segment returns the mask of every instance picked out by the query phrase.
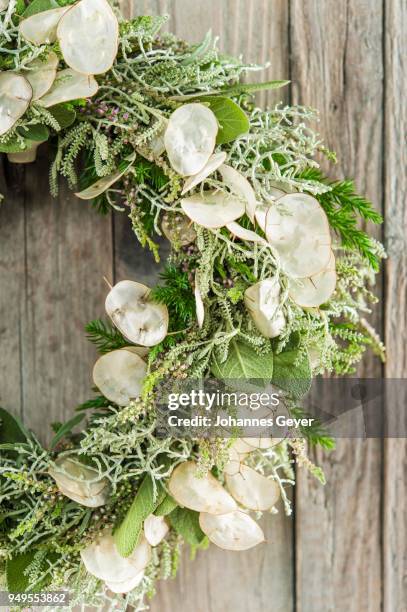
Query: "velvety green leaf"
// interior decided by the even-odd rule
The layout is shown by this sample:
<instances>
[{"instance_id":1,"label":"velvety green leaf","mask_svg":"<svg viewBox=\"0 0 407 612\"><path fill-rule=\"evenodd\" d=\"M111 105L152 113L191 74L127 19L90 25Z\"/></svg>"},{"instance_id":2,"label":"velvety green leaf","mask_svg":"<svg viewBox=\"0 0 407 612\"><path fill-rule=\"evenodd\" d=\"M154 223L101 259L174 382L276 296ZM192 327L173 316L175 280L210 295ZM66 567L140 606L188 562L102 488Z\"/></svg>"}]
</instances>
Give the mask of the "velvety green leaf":
<instances>
[{"instance_id":1,"label":"velvety green leaf","mask_svg":"<svg viewBox=\"0 0 407 612\"><path fill-rule=\"evenodd\" d=\"M275 89L281 88L289 84L291 81L283 80L275 80L266 82L249 84L241 83L234 85L230 86L226 86L221 89L221 93L225 95L229 95L234 96L239 95L243 93L247 93L251 94L259 91Z\"/></svg>"},{"instance_id":2,"label":"velvety green leaf","mask_svg":"<svg viewBox=\"0 0 407 612\"><path fill-rule=\"evenodd\" d=\"M18 418L13 416L7 411L0 407L0 443L5 443L7 444L11 443L26 442L30 435Z\"/></svg>"},{"instance_id":3,"label":"velvety green leaf","mask_svg":"<svg viewBox=\"0 0 407 612\"><path fill-rule=\"evenodd\" d=\"M42 142L47 140L49 136L49 130L45 125L37 124L35 125L31 125L26 127L18 127L17 130L18 134L27 139L38 142Z\"/></svg>"},{"instance_id":4,"label":"velvety green leaf","mask_svg":"<svg viewBox=\"0 0 407 612\"><path fill-rule=\"evenodd\" d=\"M167 494L163 500L157 507L153 513L157 516L165 516L172 512L178 505L176 501L169 495Z\"/></svg>"},{"instance_id":5,"label":"velvety green leaf","mask_svg":"<svg viewBox=\"0 0 407 612\"><path fill-rule=\"evenodd\" d=\"M60 5L54 0L33 0L27 7L21 17L26 18L35 14L49 10L59 8Z\"/></svg>"},{"instance_id":6,"label":"velvety green leaf","mask_svg":"<svg viewBox=\"0 0 407 612\"><path fill-rule=\"evenodd\" d=\"M29 577L24 574L24 572L33 561L36 551L32 550L15 556L6 562L6 568L7 586L9 591L14 593L21 592L25 592L30 587L30 592L39 592L45 588L50 583L51 577L50 575L43 576L35 585L29 584ZM56 560L58 556L54 553L51 553L48 557L49 560ZM44 573L47 567L47 561L45 558L42 564Z\"/></svg>"},{"instance_id":7,"label":"velvety green leaf","mask_svg":"<svg viewBox=\"0 0 407 612\"><path fill-rule=\"evenodd\" d=\"M272 383L291 394L294 399L298 399L305 395L310 390L312 377L310 364L307 354L300 354L298 350L289 350L274 355L274 370Z\"/></svg>"},{"instance_id":8,"label":"velvety green leaf","mask_svg":"<svg viewBox=\"0 0 407 612\"><path fill-rule=\"evenodd\" d=\"M26 146L23 149L21 141L22 140L18 140L14 138L6 143L0 143L0 153L17 153L25 151L29 149L32 144L27 140L24 141Z\"/></svg>"},{"instance_id":9,"label":"velvety green leaf","mask_svg":"<svg viewBox=\"0 0 407 612\"><path fill-rule=\"evenodd\" d=\"M217 118L219 125L219 129L216 141L219 144L224 144L234 140L241 135L248 132L250 127L248 118L243 110L232 100L225 96L204 96L199 100L203 103L208 104L210 108Z\"/></svg>"},{"instance_id":10,"label":"velvety green leaf","mask_svg":"<svg viewBox=\"0 0 407 612\"><path fill-rule=\"evenodd\" d=\"M199 513L189 509L183 508L177 508L168 515L171 524L175 530L186 542L192 546L199 546L205 537L205 535L201 529L199 523Z\"/></svg>"},{"instance_id":11,"label":"velvety green leaf","mask_svg":"<svg viewBox=\"0 0 407 612\"><path fill-rule=\"evenodd\" d=\"M232 341L229 348L229 353L226 361L222 363L215 359L213 361L211 367L214 376L221 379L237 379L241 378L248 379L271 379L273 375L273 354L262 355L258 355L252 347L240 341Z\"/></svg>"},{"instance_id":12,"label":"velvety green leaf","mask_svg":"<svg viewBox=\"0 0 407 612\"><path fill-rule=\"evenodd\" d=\"M50 447L52 449L57 445L59 441L72 431L72 429L82 421L85 415L84 413L76 415L65 423L60 426L54 437L51 442Z\"/></svg>"},{"instance_id":13,"label":"velvety green leaf","mask_svg":"<svg viewBox=\"0 0 407 612\"><path fill-rule=\"evenodd\" d=\"M165 493L160 485L158 491L158 496L154 497L154 490L152 476L146 475L137 492L136 496L123 521L114 533L114 537L117 549L122 556L126 557L130 555L137 545L144 521L155 509L163 500Z\"/></svg>"},{"instance_id":14,"label":"velvety green leaf","mask_svg":"<svg viewBox=\"0 0 407 612\"><path fill-rule=\"evenodd\" d=\"M60 125L61 129L65 129L74 123L76 116L75 110L63 104L58 104L48 108L48 112L50 112Z\"/></svg>"}]
</instances>

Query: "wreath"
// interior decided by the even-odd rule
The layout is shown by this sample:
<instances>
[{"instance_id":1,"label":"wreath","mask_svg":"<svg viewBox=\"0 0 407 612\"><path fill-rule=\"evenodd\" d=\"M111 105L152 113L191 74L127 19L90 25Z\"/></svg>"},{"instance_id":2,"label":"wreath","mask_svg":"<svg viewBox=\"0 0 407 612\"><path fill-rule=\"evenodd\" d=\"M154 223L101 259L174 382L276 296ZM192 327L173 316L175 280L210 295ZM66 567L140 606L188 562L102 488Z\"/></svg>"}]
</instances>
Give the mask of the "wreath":
<instances>
[{"instance_id":1,"label":"wreath","mask_svg":"<svg viewBox=\"0 0 407 612\"><path fill-rule=\"evenodd\" d=\"M157 395L162 382L192 379L258 379L277 385L291 401L289 410L296 418L306 415L300 401L316 375L331 372L342 375L351 372L368 346L383 358L384 346L364 317L375 300L370 288L385 252L380 244L359 228L358 219L380 224L381 218L365 198L357 194L352 180L331 181L322 173L317 158L335 159L308 125L317 116L311 108L281 105L265 110L255 107L255 91L285 86L285 81L245 84L241 78L258 67L219 53L210 34L200 44L191 46L173 36L158 34L165 18L146 16L126 21L104 0L32 0L0 0L0 149L16 164L34 160L37 147L49 139L55 153L50 169L51 192L56 194L59 176L65 177L80 199L89 200L101 214L114 208L129 215L136 238L159 258L158 236L165 235L172 247L160 284L152 289L131 279L110 287L106 300L107 321L94 320L87 327L87 335L101 352L93 371L95 393L66 424L54 424L55 436L47 449L15 418L1 408L1 487L0 560L3 584L13 593L70 589L71 602L141 609L154 592L156 580L176 575L182 542L197 550L212 544L231 550L245 550L264 541L258 518L280 505L288 515L292 511L286 489L294 483L294 462L324 482L324 473L307 458L307 445L335 446L318 422L300 432L289 428L283 438L267 437L192 438L157 435ZM86 414L88 424L75 434Z\"/></svg>"}]
</instances>

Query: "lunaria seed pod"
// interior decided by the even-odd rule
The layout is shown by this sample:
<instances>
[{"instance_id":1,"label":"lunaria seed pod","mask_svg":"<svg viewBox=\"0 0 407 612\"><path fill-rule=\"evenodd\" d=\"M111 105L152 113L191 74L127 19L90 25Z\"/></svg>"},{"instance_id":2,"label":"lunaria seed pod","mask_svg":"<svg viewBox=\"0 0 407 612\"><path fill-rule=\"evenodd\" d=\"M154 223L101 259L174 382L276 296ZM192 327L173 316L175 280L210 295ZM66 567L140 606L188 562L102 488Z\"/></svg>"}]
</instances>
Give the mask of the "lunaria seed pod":
<instances>
[{"instance_id":1,"label":"lunaria seed pod","mask_svg":"<svg viewBox=\"0 0 407 612\"><path fill-rule=\"evenodd\" d=\"M273 480L267 478L253 469L245 465L241 464L238 472L226 474L226 482L227 488L235 500L246 508L258 511L264 511L273 507L278 500L280 495L280 490L278 484Z\"/></svg>"},{"instance_id":2,"label":"lunaria seed pod","mask_svg":"<svg viewBox=\"0 0 407 612\"><path fill-rule=\"evenodd\" d=\"M331 257L326 268L320 272L308 278L290 279L289 284L289 293L291 298L301 307L317 307L327 302L335 290L337 277L336 278L335 257L331 251Z\"/></svg>"},{"instance_id":3,"label":"lunaria seed pod","mask_svg":"<svg viewBox=\"0 0 407 612\"><path fill-rule=\"evenodd\" d=\"M25 77L10 71L0 72L0 135L4 134L13 127L18 120L26 111L32 98L32 90L31 86Z\"/></svg>"},{"instance_id":4,"label":"lunaria seed pod","mask_svg":"<svg viewBox=\"0 0 407 612\"><path fill-rule=\"evenodd\" d=\"M46 108L65 102L81 98L88 98L93 96L98 90L98 85L93 76L87 76L79 73L69 68L58 72L51 88L43 97L38 100L38 103Z\"/></svg>"},{"instance_id":5,"label":"lunaria seed pod","mask_svg":"<svg viewBox=\"0 0 407 612\"><path fill-rule=\"evenodd\" d=\"M196 237L196 233L192 222L182 214L178 213L173 214L169 213L165 213L163 216L161 228L166 238L175 245L180 246L185 246L195 241Z\"/></svg>"},{"instance_id":6,"label":"lunaria seed pod","mask_svg":"<svg viewBox=\"0 0 407 612\"><path fill-rule=\"evenodd\" d=\"M141 357L130 350L123 348L102 355L97 361L93 369L93 379L94 383L106 398L120 406L125 406L129 405L130 401L139 397L141 393L143 383L147 370L146 364Z\"/></svg>"},{"instance_id":7,"label":"lunaria seed pod","mask_svg":"<svg viewBox=\"0 0 407 612\"><path fill-rule=\"evenodd\" d=\"M136 587L142 580L145 570L151 558L151 548L143 534L139 540L139 542L130 556L126 557L121 556L117 550L113 536L109 533L105 533L96 540L81 551L81 558L88 572L99 579L104 581L109 589L116 593L125 593L130 591Z\"/></svg>"},{"instance_id":8,"label":"lunaria seed pod","mask_svg":"<svg viewBox=\"0 0 407 612\"><path fill-rule=\"evenodd\" d=\"M81 0L75 4L64 14L57 27L57 36L64 59L67 65L76 71L86 75L93 75L102 74L111 69L118 51L119 28L117 19L109 3L105 0Z\"/></svg>"},{"instance_id":9,"label":"lunaria seed pod","mask_svg":"<svg viewBox=\"0 0 407 612\"><path fill-rule=\"evenodd\" d=\"M64 7L56 8L49 10L36 13L22 20L19 26L19 30L23 38L35 45L51 44L56 41L57 26L62 17L70 9L69 5Z\"/></svg>"},{"instance_id":10,"label":"lunaria seed pod","mask_svg":"<svg viewBox=\"0 0 407 612\"><path fill-rule=\"evenodd\" d=\"M206 191L202 194L199 193L188 197L181 200L181 205L184 212L192 221L204 227L213 229L220 228L235 220L243 215L245 211L245 206L244 202L233 196L220 191L211 190Z\"/></svg>"},{"instance_id":11,"label":"lunaria seed pod","mask_svg":"<svg viewBox=\"0 0 407 612\"><path fill-rule=\"evenodd\" d=\"M84 506L93 508L101 506L107 502L109 491L109 484L107 478L98 478L98 472L92 468L84 465L78 461L68 457L60 457L56 459L55 464L49 471L49 473L55 481L60 491L67 497Z\"/></svg>"},{"instance_id":12,"label":"lunaria seed pod","mask_svg":"<svg viewBox=\"0 0 407 612\"><path fill-rule=\"evenodd\" d=\"M37 58L31 62L28 63L23 71L23 74L30 84L32 88L32 99L33 101L37 100L46 94L50 89L56 77L58 62L58 56L52 51L50 51L45 59Z\"/></svg>"},{"instance_id":13,"label":"lunaria seed pod","mask_svg":"<svg viewBox=\"0 0 407 612\"><path fill-rule=\"evenodd\" d=\"M211 156L206 164L198 174L191 176L185 181L183 189L180 195L183 195L201 183L209 176L213 173L222 165L226 158L226 152L222 152L211 155Z\"/></svg>"},{"instance_id":14,"label":"lunaria seed pod","mask_svg":"<svg viewBox=\"0 0 407 612\"><path fill-rule=\"evenodd\" d=\"M244 296L244 301L247 309L257 328L265 337L270 338L276 337L282 332L285 327L285 318L282 312L279 298L280 292L280 287L277 278L271 278L260 281L246 290Z\"/></svg>"},{"instance_id":15,"label":"lunaria seed pod","mask_svg":"<svg viewBox=\"0 0 407 612\"><path fill-rule=\"evenodd\" d=\"M198 103L184 104L172 113L164 137L164 142L169 161L176 172L182 176L189 176L198 174L207 163L215 147L218 125L215 115L208 107Z\"/></svg>"},{"instance_id":16,"label":"lunaria seed pod","mask_svg":"<svg viewBox=\"0 0 407 612\"><path fill-rule=\"evenodd\" d=\"M250 220L254 223L257 204L255 193L248 180L239 172L231 166L225 164L220 167L220 170L219 170L225 184L230 188L234 195L244 200L246 213Z\"/></svg>"},{"instance_id":17,"label":"lunaria seed pod","mask_svg":"<svg viewBox=\"0 0 407 612\"><path fill-rule=\"evenodd\" d=\"M266 220L266 235L269 242L278 252L282 266L287 275L296 278L304 278L316 274L325 269L328 264L331 253L331 239L328 220L325 213L317 200L306 194L296 193L286 195L278 200L276 204L270 206Z\"/></svg>"},{"instance_id":18,"label":"lunaria seed pod","mask_svg":"<svg viewBox=\"0 0 407 612\"><path fill-rule=\"evenodd\" d=\"M106 191L114 184L122 178L134 161L134 157L130 157L132 158L128 158L128 162L126 166L122 169L114 172L107 176L103 177L99 179L83 190L74 194L79 198L85 200L89 200L93 199L97 197Z\"/></svg>"},{"instance_id":19,"label":"lunaria seed pod","mask_svg":"<svg viewBox=\"0 0 407 612\"><path fill-rule=\"evenodd\" d=\"M203 512L199 514L199 523L202 530L207 536L210 541L222 549L236 551L243 551L251 548L265 541L264 534L262 530L255 520L243 511L237 510L220 515L214 515Z\"/></svg>"},{"instance_id":20,"label":"lunaria seed pod","mask_svg":"<svg viewBox=\"0 0 407 612\"><path fill-rule=\"evenodd\" d=\"M154 514L150 514L144 521L144 533L147 540L151 546L156 546L164 539L167 534L169 530L168 524L163 516L155 516Z\"/></svg>"},{"instance_id":21,"label":"lunaria seed pod","mask_svg":"<svg viewBox=\"0 0 407 612\"><path fill-rule=\"evenodd\" d=\"M233 235L242 240L251 242L255 242L259 243L263 245L267 245L268 244L266 240L260 236L256 232L247 229L243 227L239 224L234 221L225 225Z\"/></svg>"},{"instance_id":22,"label":"lunaria seed pod","mask_svg":"<svg viewBox=\"0 0 407 612\"><path fill-rule=\"evenodd\" d=\"M168 488L171 495L177 502L180 505L199 512L206 512L212 514L221 514L230 512L236 509L236 502L213 475L209 473L201 477L197 472L198 468L196 462L189 461L181 463L173 472L168 483Z\"/></svg>"},{"instance_id":23,"label":"lunaria seed pod","mask_svg":"<svg viewBox=\"0 0 407 612\"><path fill-rule=\"evenodd\" d=\"M105 306L108 315L114 324L129 341L144 346L154 346L163 340L167 334L169 317L167 306L155 302L150 299L150 288L140 283L124 280L113 286L106 299Z\"/></svg>"}]
</instances>

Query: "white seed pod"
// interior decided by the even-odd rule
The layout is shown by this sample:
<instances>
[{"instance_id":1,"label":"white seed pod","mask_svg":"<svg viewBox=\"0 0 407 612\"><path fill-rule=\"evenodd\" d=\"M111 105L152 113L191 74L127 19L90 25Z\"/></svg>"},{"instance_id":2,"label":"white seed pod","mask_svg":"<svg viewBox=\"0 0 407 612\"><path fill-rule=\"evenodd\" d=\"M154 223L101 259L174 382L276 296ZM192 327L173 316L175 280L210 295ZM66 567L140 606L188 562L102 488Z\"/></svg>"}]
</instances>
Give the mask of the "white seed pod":
<instances>
[{"instance_id":1,"label":"white seed pod","mask_svg":"<svg viewBox=\"0 0 407 612\"><path fill-rule=\"evenodd\" d=\"M56 77L58 62L58 56L52 51L50 51L45 60L38 58L27 64L25 69L23 70L23 74L30 84L33 92L32 101L37 100L46 94L50 89Z\"/></svg>"},{"instance_id":2,"label":"white seed pod","mask_svg":"<svg viewBox=\"0 0 407 612\"><path fill-rule=\"evenodd\" d=\"M172 243L181 246L185 246L195 241L196 237L196 233L192 222L182 214L173 214L165 213L163 216L161 228L166 238Z\"/></svg>"},{"instance_id":3,"label":"white seed pod","mask_svg":"<svg viewBox=\"0 0 407 612\"><path fill-rule=\"evenodd\" d=\"M168 524L163 516L155 516L154 514L150 514L144 521L144 533L147 540L151 546L156 546L164 539L167 534L169 530Z\"/></svg>"},{"instance_id":4,"label":"white seed pod","mask_svg":"<svg viewBox=\"0 0 407 612\"><path fill-rule=\"evenodd\" d=\"M106 311L114 324L129 341L144 346L154 346L165 338L168 328L168 310L165 305L153 302L149 297L151 289L140 283L125 280L118 283L112 288L107 296L105 304Z\"/></svg>"},{"instance_id":5,"label":"white seed pod","mask_svg":"<svg viewBox=\"0 0 407 612\"><path fill-rule=\"evenodd\" d=\"M253 469L241 463L239 472L232 474L226 474L226 484L229 491L236 501L248 509L259 511L264 511L273 507L280 497L280 490L278 484L274 481L267 478Z\"/></svg>"},{"instance_id":6,"label":"white seed pod","mask_svg":"<svg viewBox=\"0 0 407 612\"><path fill-rule=\"evenodd\" d=\"M80 73L88 75L102 74L111 69L118 51L119 28L117 19L109 3L105 0L81 0L75 4L64 14L57 27L57 36L64 59L68 66Z\"/></svg>"},{"instance_id":7,"label":"white seed pod","mask_svg":"<svg viewBox=\"0 0 407 612\"><path fill-rule=\"evenodd\" d=\"M79 73L69 68L58 72L51 88L45 95L38 100L38 103L46 108L53 106L60 103L82 98L88 98L93 96L98 90L98 85L93 76L87 76Z\"/></svg>"},{"instance_id":8,"label":"white seed pod","mask_svg":"<svg viewBox=\"0 0 407 612\"><path fill-rule=\"evenodd\" d=\"M147 366L141 357L131 351L124 349L119 349L105 354L100 357L95 364L93 370L93 380L95 385L107 399L121 406L125 406L129 405L130 401L140 396L144 379L147 371Z\"/></svg>"},{"instance_id":9,"label":"white seed pod","mask_svg":"<svg viewBox=\"0 0 407 612\"><path fill-rule=\"evenodd\" d=\"M215 516L207 513L201 512L199 516L199 523L202 530L207 536L212 543L221 548L226 550L241 551L249 549L265 541L264 534L260 527L249 515L242 511L237 510L229 513Z\"/></svg>"},{"instance_id":10,"label":"white seed pod","mask_svg":"<svg viewBox=\"0 0 407 612\"><path fill-rule=\"evenodd\" d=\"M9 2L9 0L0 0L0 12L4 11L8 8Z\"/></svg>"},{"instance_id":11,"label":"white seed pod","mask_svg":"<svg viewBox=\"0 0 407 612\"><path fill-rule=\"evenodd\" d=\"M244 296L245 305L257 328L265 337L272 338L276 337L282 332L285 327L285 318L281 310L279 297L280 293L280 287L276 277L260 281L246 290Z\"/></svg>"},{"instance_id":12,"label":"white seed pod","mask_svg":"<svg viewBox=\"0 0 407 612\"><path fill-rule=\"evenodd\" d=\"M58 24L62 17L71 7L66 6L37 13L28 17L22 21L19 26L19 30L23 38L35 45L50 44L56 42Z\"/></svg>"},{"instance_id":13,"label":"white seed pod","mask_svg":"<svg viewBox=\"0 0 407 612\"><path fill-rule=\"evenodd\" d=\"M294 279L290 279L289 286L289 293L291 298L301 307L317 307L327 302L335 290L337 277L336 278L335 257L332 251L331 256L328 264L326 268L320 272L308 278Z\"/></svg>"},{"instance_id":14,"label":"white seed pod","mask_svg":"<svg viewBox=\"0 0 407 612\"><path fill-rule=\"evenodd\" d=\"M127 593L131 591L137 587L141 582L145 574L144 569L130 578L122 581L118 581L114 582L110 581L105 581L106 587L114 593Z\"/></svg>"},{"instance_id":15,"label":"white seed pod","mask_svg":"<svg viewBox=\"0 0 407 612\"><path fill-rule=\"evenodd\" d=\"M328 265L331 251L331 239L328 220L325 213L317 200L306 194L296 193L286 195L278 200L277 204L270 206L266 220L266 236L271 245L275 247L279 254L282 266L289 276L297 278L304 278L318 273Z\"/></svg>"},{"instance_id":16,"label":"white seed pod","mask_svg":"<svg viewBox=\"0 0 407 612\"><path fill-rule=\"evenodd\" d=\"M241 225L234 221L225 225L233 235L245 241L255 242L264 245L268 245L267 241L255 232L242 227Z\"/></svg>"},{"instance_id":17,"label":"white seed pod","mask_svg":"<svg viewBox=\"0 0 407 612\"><path fill-rule=\"evenodd\" d=\"M200 512L207 512L211 514L221 514L230 512L236 509L236 504L234 500L213 475L209 473L203 477L197 476L197 464L191 461L180 463L173 472L170 478L168 485L169 492L179 505Z\"/></svg>"},{"instance_id":18,"label":"white seed pod","mask_svg":"<svg viewBox=\"0 0 407 612\"><path fill-rule=\"evenodd\" d=\"M89 573L111 585L135 580L136 575L143 571L149 563L151 556L151 548L143 534L140 538L139 542L130 556L126 557L121 556L116 547L113 536L109 533L105 533L81 551L81 558L86 568ZM135 587L131 585L130 590Z\"/></svg>"},{"instance_id":19,"label":"white seed pod","mask_svg":"<svg viewBox=\"0 0 407 612\"><path fill-rule=\"evenodd\" d=\"M219 170L225 184L231 189L233 193L244 201L246 214L254 224L255 218L255 211L257 206L256 195L249 181L239 172L231 166L224 164Z\"/></svg>"},{"instance_id":20,"label":"white seed pod","mask_svg":"<svg viewBox=\"0 0 407 612\"><path fill-rule=\"evenodd\" d=\"M17 121L26 111L32 98L32 87L24 76L8 71L0 72L0 135L2 135L12 128Z\"/></svg>"},{"instance_id":21,"label":"white seed pod","mask_svg":"<svg viewBox=\"0 0 407 612\"><path fill-rule=\"evenodd\" d=\"M196 103L183 105L172 113L164 137L165 146L170 163L176 172L182 176L189 176L198 174L207 163L215 147L218 125L216 117L210 109L202 104Z\"/></svg>"},{"instance_id":22,"label":"white seed pod","mask_svg":"<svg viewBox=\"0 0 407 612\"><path fill-rule=\"evenodd\" d=\"M204 227L213 229L222 227L242 216L245 211L245 207L244 202L232 196L220 191L211 190L203 193L190 196L181 200L181 206L187 216L196 223Z\"/></svg>"},{"instance_id":23,"label":"white seed pod","mask_svg":"<svg viewBox=\"0 0 407 612\"><path fill-rule=\"evenodd\" d=\"M103 177L99 179L84 190L74 193L79 198L85 200L89 200L93 199L97 197L106 191L114 184L127 172L129 168L135 160L131 159L124 169L115 171L115 172L107 176Z\"/></svg>"},{"instance_id":24,"label":"white seed pod","mask_svg":"<svg viewBox=\"0 0 407 612\"><path fill-rule=\"evenodd\" d=\"M267 203L257 203L254 216L257 223L261 229L265 232L266 230L266 224L267 214L272 203L273 202ZM287 193L281 189L273 187L268 187L268 191L267 193L269 198L272 198L274 204L276 202Z\"/></svg>"},{"instance_id":25,"label":"white seed pod","mask_svg":"<svg viewBox=\"0 0 407 612\"><path fill-rule=\"evenodd\" d=\"M194 291L195 301L196 315L199 328L202 328L204 322L205 310L199 285L197 277L197 274L195 274L195 286Z\"/></svg>"},{"instance_id":26,"label":"white seed pod","mask_svg":"<svg viewBox=\"0 0 407 612\"><path fill-rule=\"evenodd\" d=\"M202 169L202 170L195 175L191 176L185 181L183 189L180 195L183 195L195 187L202 182L209 176L213 173L222 165L226 158L226 152L220 152L222 153L212 154L208 161Z\"/></svg>"},{"instance_id":27,"label":"white seed pod","mask_svg":"<svg viewBox=\"0 0 407 612\"><path fill-rule=\"evenodd\" d=\"M49 473L55 481L60 491L67 497L84 506L94 508L104 505L107 501L109 493L109 481L105 478L100 479L97 471L90 467L84 465L68 457L61 457L55 460L55 464L49 471Z\"/></svg>"}]
</instances>

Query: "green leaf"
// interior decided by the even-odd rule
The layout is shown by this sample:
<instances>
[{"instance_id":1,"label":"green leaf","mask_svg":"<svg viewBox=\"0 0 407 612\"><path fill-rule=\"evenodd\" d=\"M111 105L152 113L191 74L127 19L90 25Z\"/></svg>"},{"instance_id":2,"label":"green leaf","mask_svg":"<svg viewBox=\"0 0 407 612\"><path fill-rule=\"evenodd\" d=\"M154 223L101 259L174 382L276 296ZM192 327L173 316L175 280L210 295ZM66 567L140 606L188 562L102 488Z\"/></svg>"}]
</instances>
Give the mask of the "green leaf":
<instances>
[{"instance_id":1,"label":"green leaf","mask_svg":"<svg viewBox=\"0 0 407 612\"><path fill-rule=\"evenodd\" d=\"M199 513L189 509L183 508L177 508L168 515L171 524L175 530L186 542L192 546L199 546L205 538L205 535L201 529L199 523Z\"/></svg>"},{"instance_id":2,"label":"green leaf","mask_svg":"<svg viewBox=\"0 0 407 612\"><path fill-rule=\"evenodd\" d=\"M210 108L217 118L219 125L219 129L216 141L219 144L224 144L234 140L243 134L249 132L250 126L248 118L240 106L228 97L220 96L203 96L200 100L203 104L208 104Z\"/></svg>"},{"instance_id":3,"label":"green leaf","mask_svg":"<svg viewBox=\"0 0 407 612\"><path fill-rule=\"evenodd\" d=\"M118 552L124 557L129 557L137 545L144 521L155 509L162 501L165 493L159 484L158 496L154 496L154 484L150 475L146 475L138 490L135 498L124 519L114 534L115 541Z\"/></svg>"},{"instance_id":4,"label":"green leaf","mask_svg":"<svg viewBox=\"0 0 407 612\"><path fill-rule=\"evenodd\" d=\"M41 592L51 581L51 575L49 574L40 578L35 585L29 583L29 578L24 572L33 562L37 551L33 550L15 556L6 562L6 568L7 586L9 591L14 593L25 592L29 587L31 592ZM47 558L52 562L57 560L58 554L52 553L42 561L41 566L42 571L45 572L47 568Z\"/></svg>"},{"instance_id":5,"label":"green leaf","mask_svg":"<svg viewBox=\"0 0 407 612\"><path fill-rule=\"evenodd\" d=\"M5 143L0 143L0 153L17 153L25 151L29 149L32 145L29 140L24 140L23 142L14 138Z\"/></svg>"},{"instance_id":6,"label":"green leaf","mask_svg":"<svg viewBox=\"0 0 407 612\"><path fill-rule=\"evenodd\" d=\"M26 18L35 14L49 10L59 8L59 4L54 0L33 0L28 6L22 15L23 18Z\"/></svg>"},{"instance_id":7,"label":"green leaf","mask_svg":"<svg viewBox=\"0 0 407 612\"><path fill-rule=\"evenodd\" d=\"M241 378L250 379L271 379L273 375L273 354L262 355L258 355L252 347L240 341L232 341L229 348L229 352L226 361L222 363L215 358L212 363L211 369L215 377L222 379L237 379Z\"/></svg>"},{"instance_id":8,"label":"green leaf","mask_svg":"<svg viewBox=\"0 0 407 612\"><path fill-rule=\"evenodd\" d=\"M59 124L61 129L64 129L70 126L74 123L76 117L76 113L74 109L67 106L63 104L57 104L57 105L50 107L47 109L53 116Z\"/></svg>"},{"instance_id":9,"label":"green leaf","mask_svg":"<svg viewBox=\"0 0 407 612\"><path fill-rule=\"evenodd\" d=\"M272 383L290 394L294 399L298 399L305 395L310 390L312 377L308 355L305 353L301 353L297 350L289 350L274 355L274 370Z\"/></svg>"},{"instance_id":10,"label":"green leaf","mask_svg":"<svg viewBox=\"0 0 407 612\"><path fill-rule=\"evenodd\" d=\"M5 443L7 444L11 443L26 442L30 435L18 418L13 416L7 411L0 407L0 443Z\"/></svg>"},{"instance_id":11,"label":"green leaf","mask_svg":"<svg viewBox=\"0 0 407 612\"><path fill-rule=\"evenodd\" d=\"M49 132L48 128L44 125L38 124L34 124L36 125L32 125L25 127L20 126L16 129L19 135L25 138L33 141L38 142L46 141L49 136Z\"/></svg>"},{"instance_id":12,"label":"green leaf","mask_svg":"<svg viewBox=\"0 0 407 612\"><path fill-rule=\"evenodd\" d=\"M153 513L157 516L165 516L171 513L178 505L176 501L169 495L167 494L163 500L157 507Z\"/></svg>"},{"instance_id":13,"label":"green leaf","mask_svg":"<svg viewBox=\"0 0 407 612\"><path fill-rule=\"evenodd\" d=\"M72 431L72 429L82 421L85 415L84 413L76 415L65 423L59 428L51 442L50 447L52 449L57 445L59 441Z\"/></svg>"},{"instance_id":14,"label":"green leaf","mask_svg":"<svg viewBox=\"0 0 407 612\"><path fill-rule=\"evenodd\" d=\"M251 94L256 92L265 90L278 89L287 85L291 82L287 80L275 80L271 81L258 83L249 84L241 83L234 85L230 86L226 86L221 89L222 94L234 96L239 95L243 93L247 93Z\"/></svg>"}]
</instances>

